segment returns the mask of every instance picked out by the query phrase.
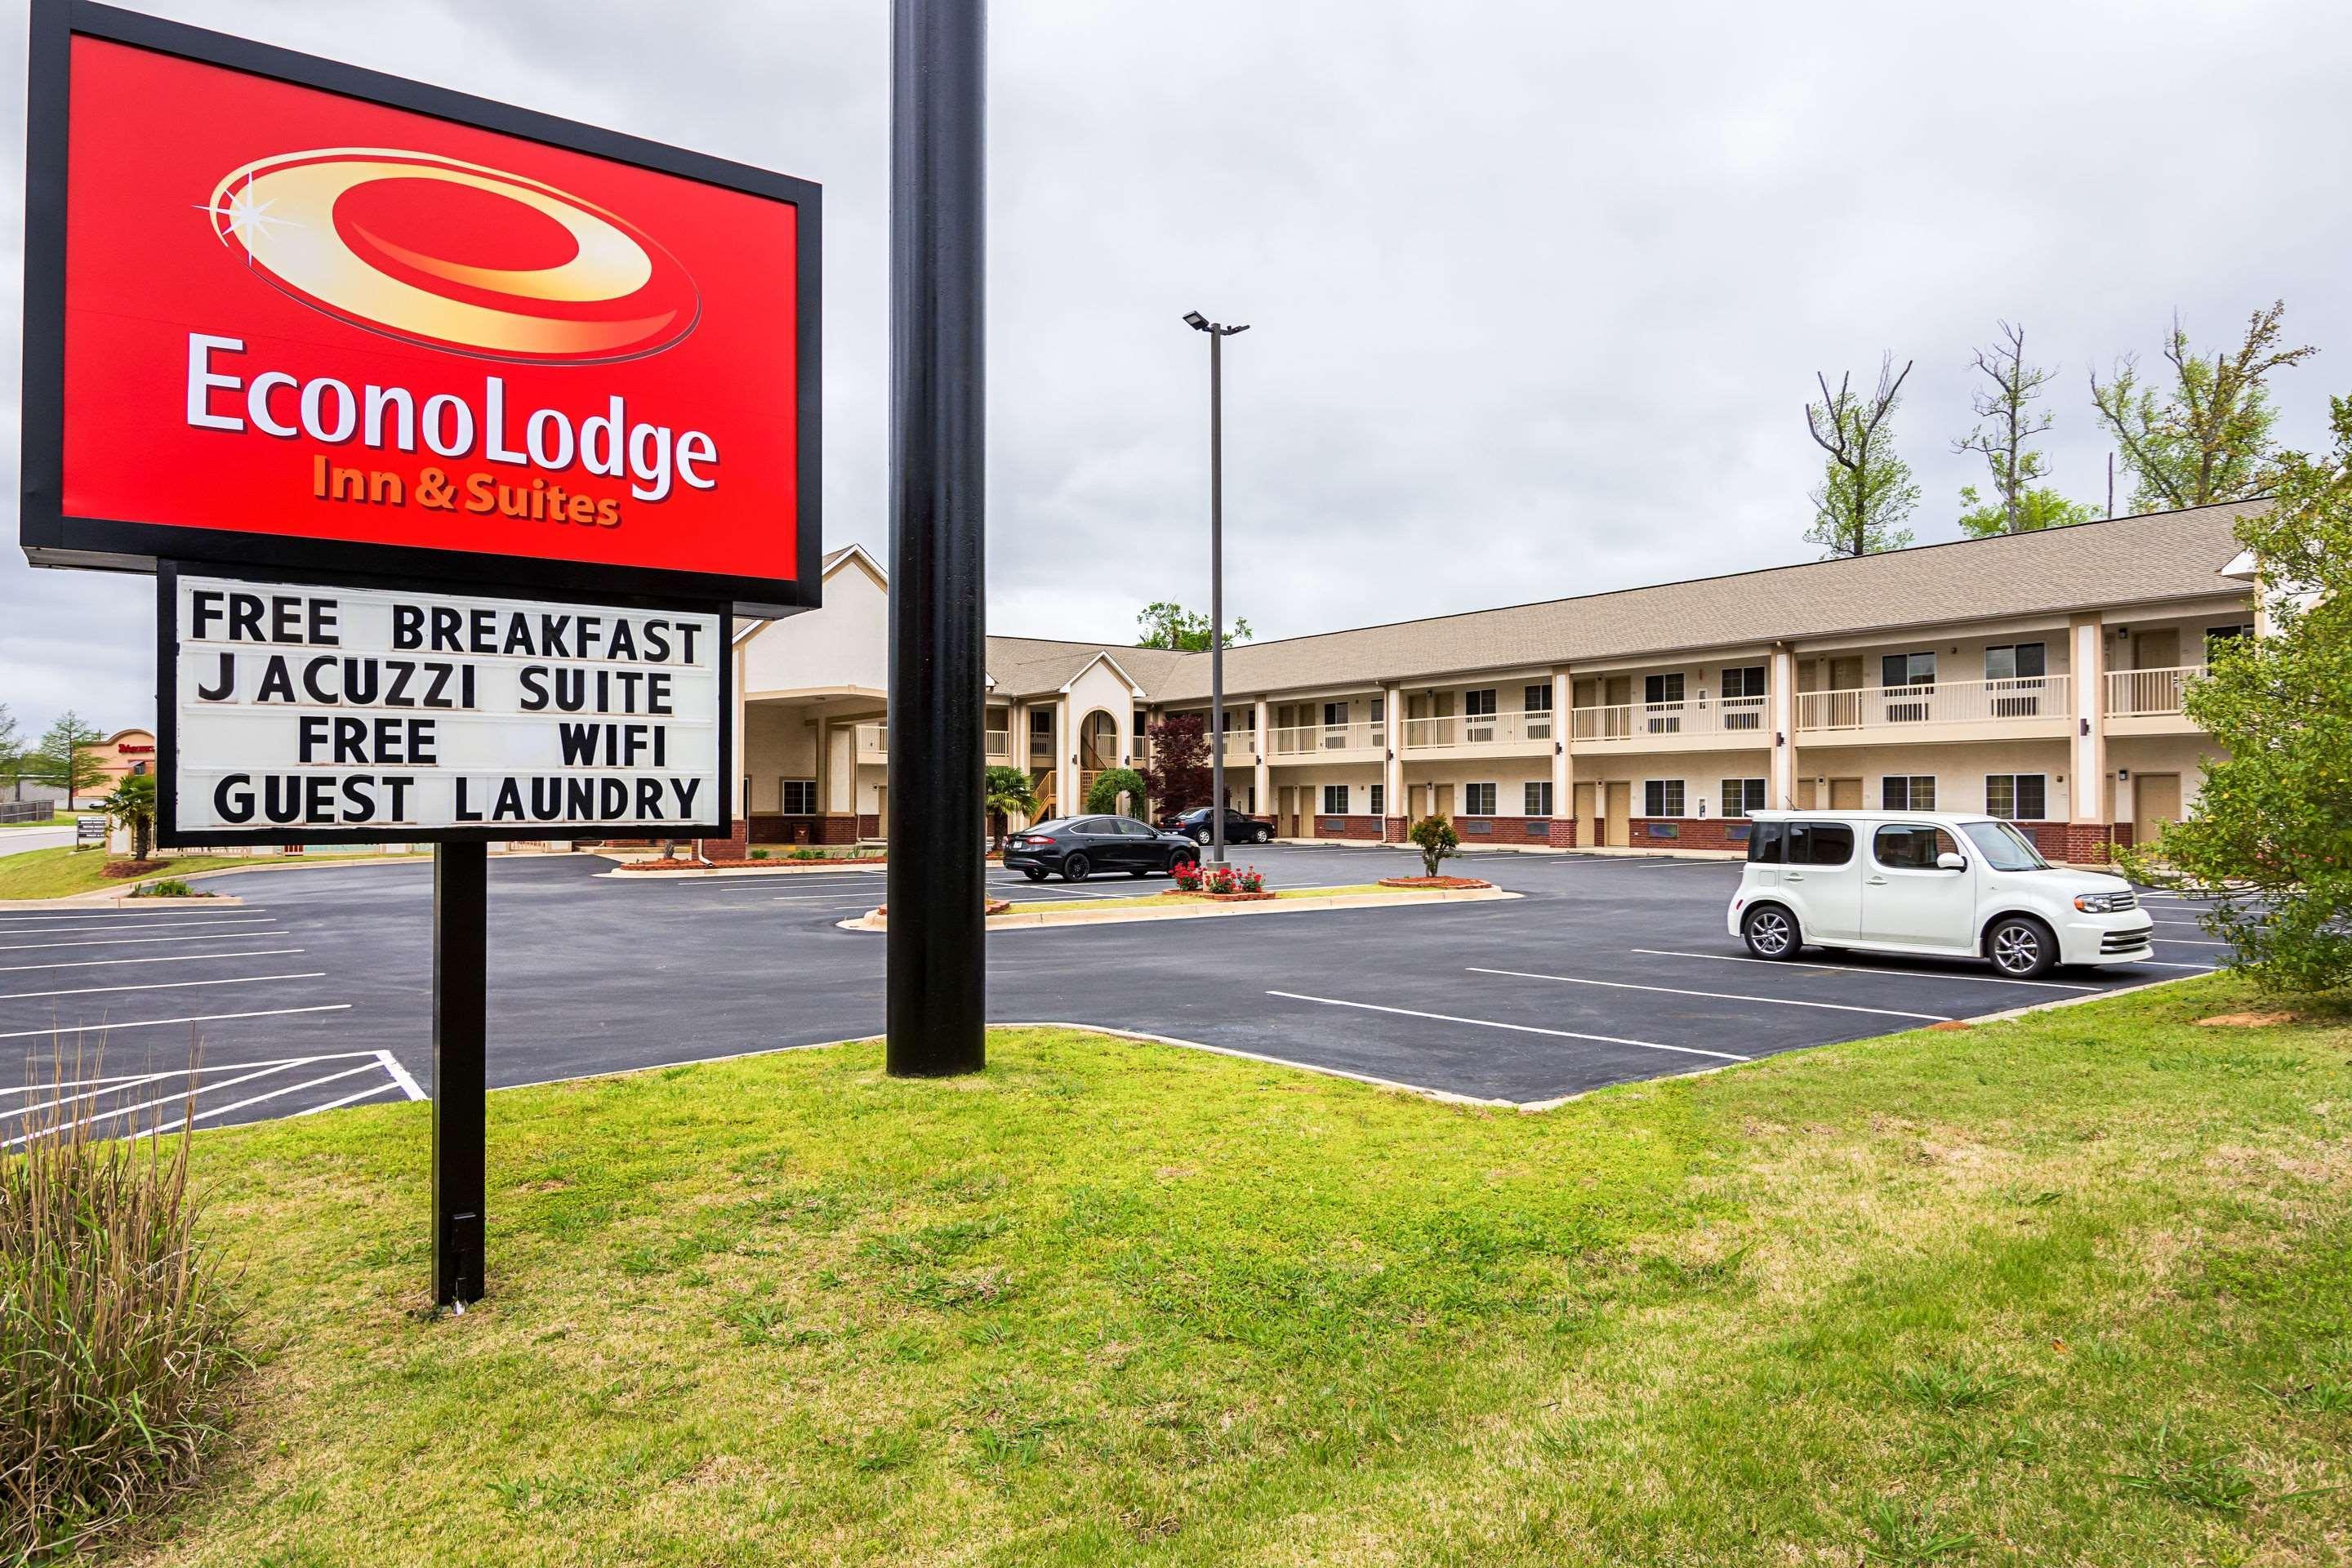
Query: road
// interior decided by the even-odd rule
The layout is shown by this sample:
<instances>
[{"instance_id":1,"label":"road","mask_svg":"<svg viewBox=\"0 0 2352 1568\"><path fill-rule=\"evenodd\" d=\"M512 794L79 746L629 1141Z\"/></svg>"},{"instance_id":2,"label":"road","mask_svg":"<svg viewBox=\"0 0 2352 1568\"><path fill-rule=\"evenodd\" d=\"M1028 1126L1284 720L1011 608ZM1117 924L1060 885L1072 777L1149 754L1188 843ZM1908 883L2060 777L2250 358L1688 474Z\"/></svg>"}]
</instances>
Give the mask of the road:
<instances>
[{"instance_id":1,"label":"road","mask_svg":"<svg viewBox=\"0 0 2352 1568\"><path fill-rule=\"evenodd\" d=\"M1466 864L1523 898L1505 901L992 932L989 946L991 1017L1003 1021L1069 1021L1160 1035L1370 1079L1523 1105L1601 1087L2207 970L2224 951L2197 926L2193 903L2158 899L2158 963L2008 982L1979 964L1821 957L1793 966L1756 963L1721 928L1736 864L1662 858L1488 855ZM180 1096L192 1051L204 1062L198 1119L207 1124L429 1092L431 868L423 863L267 870L207 881L248 901L0 912L0 1082L19 1105L28 1080L63 1080L94 1108ZM882 900L878 869L687 881L610 876L601 858L576 856L493 860L490 918L490 1081L507 1086L870 1035L883 1028L884 938L836 926ZM1418 868L1409 851L1279 846L1245 852L1279 887L1335 886ZM1033 886L997 871L992 884L1013 899L1127 896L1161 882Z\"/></svg>"}]
</instances>

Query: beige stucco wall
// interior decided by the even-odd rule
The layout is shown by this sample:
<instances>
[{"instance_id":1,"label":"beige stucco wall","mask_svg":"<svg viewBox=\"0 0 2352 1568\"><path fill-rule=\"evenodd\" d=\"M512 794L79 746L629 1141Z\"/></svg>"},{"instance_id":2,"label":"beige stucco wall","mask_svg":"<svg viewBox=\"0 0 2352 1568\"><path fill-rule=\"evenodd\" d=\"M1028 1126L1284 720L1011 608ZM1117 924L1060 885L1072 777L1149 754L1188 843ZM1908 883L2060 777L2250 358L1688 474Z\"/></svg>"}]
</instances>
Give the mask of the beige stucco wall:
<instances>
[{"instance_id":1,"label":"beige stucco wall","mask_svg":"<svg viewBox=\"0 0 2352 1568\"><path fill-rule=\"evenodd\" d=\"M1859 776L1864 782L1864 808L1877 809L1881 802L1881 780L1887 775L1933 775L1937 780L1937 809L1972 812L1985 809L1985 775L1992 773L2042 773L2047 776L2044 821L2068 821L2074 788L2069 742L2063 739L1917 746L1802 747L1797 754L1795 775L1799 781ZM1828 805L1825 788L1814 797L1819 805Z\"/></svg>"},{"instance_id":2,"label":"beige stucco wall","mask_svg":"<svg viewBox=\"0 0 2352 1568\"><path fill-rule=\"evenodd\" d=\"M887 682L887 601L882 584L854 557L843 561L824 582L824 605L819 608L769 624L751 638L745 648L744 687L747 692L847 688L883 691Z\"/></svg>"}]
</instances>

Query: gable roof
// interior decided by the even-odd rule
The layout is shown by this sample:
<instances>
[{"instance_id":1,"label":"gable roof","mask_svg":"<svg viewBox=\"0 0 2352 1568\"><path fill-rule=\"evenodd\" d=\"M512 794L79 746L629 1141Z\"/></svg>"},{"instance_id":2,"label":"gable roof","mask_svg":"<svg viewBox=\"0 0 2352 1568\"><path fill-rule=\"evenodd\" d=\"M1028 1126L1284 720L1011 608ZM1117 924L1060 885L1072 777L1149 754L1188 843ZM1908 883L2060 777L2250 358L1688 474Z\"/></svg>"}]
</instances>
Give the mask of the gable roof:
<instances>
[{"instance_id":1,"label":"gable roof","mask_svg":"<svg viewBox=\"0 0 2352 1568\"><path fill-rule=\"evenodd\" d=\"M991 636L987 639L986 666L1001 693L1015 697L1059 692L1097 659L1108 657L1129 681L1150 693L1184 660L1197 656L1176 652L1091 642Z\"/></svg>"}]
</instances>

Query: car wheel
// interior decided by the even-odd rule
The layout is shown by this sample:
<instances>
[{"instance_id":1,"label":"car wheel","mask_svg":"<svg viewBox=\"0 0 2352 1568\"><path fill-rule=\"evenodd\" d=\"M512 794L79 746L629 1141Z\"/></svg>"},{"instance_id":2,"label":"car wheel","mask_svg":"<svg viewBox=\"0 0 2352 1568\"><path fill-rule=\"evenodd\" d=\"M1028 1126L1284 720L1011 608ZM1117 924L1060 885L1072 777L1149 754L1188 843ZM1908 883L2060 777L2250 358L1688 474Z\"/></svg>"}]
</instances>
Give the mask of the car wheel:
<instances>
[{"instance_id":1,"label":"car wheel","mask_svg":"<svg viewBox=\"0 0 2352 1568\"><path fill-rule=\"evenodd\" d=\"M1794 958L1801 947L1801 932L1797 918L1781 905L1763 903L1751 910L1741 923L1745 942L1753 956L1770 961L1783 961Z\"/></svg>"},{"instance_id":2,"label":"car wheel","mask_svg":"<svg viewBox=\"0 0 2352 1568\"><path fill-rule=\"evenodd\" d=\"M1048 874L1045 868L1038 867L1024 868L1024 874L1031 882L1042 882L1046 879Z\"/></svg>"},{"instance_id":3,"label":"car wheel","mask_svg":"<svg viewBox=\"0 0 2352 1568\"><path fill-rule=\"evenodd\" d=\"M1206 846L1211 843L1213 835L1208 829L1202 829L1196 831L1192 837L1195 842L1202 846Z\"/></svg>"},{"instance_id":4,"label":"car wheel","mask_svg":"<svg viewBox=\"0 0 2352 1568\"><path fill-rule=\"evenodd\" d=\"M1199 862L1196 856L1187 853L1179 853L1171 857L1167 869L1171 876L1181 868L1197 866Z\"/></svg>"},{"instance_id":5,"label":"car wheel","mask_svg":"<svg viewBox=\"0 0 2352 1568\"><path fill-rule=\"evenodd\" d=\"M2018 979L2038 978L2054 966L2057 957L2057 945L2053 933L2039 921L2024 917L2009 917L1996 922L1986 934L1986 954L2003 975Z\"/></svg>"},{"instance_id":6,"label":"car wheel","mask_svg":"<svg viewBox=\"0 0 2352 1568\"><path fill-rule=\"evenodd\" d=\"M1087 879L1091 866L1084 854L1070 854L1064 861L1062 873L1065 880L1071 882L1082 882Z\"/></svg>"},{"instance_id":7,"label":"car wheel","mask_svg":"<svg viewBox=\"0 0 2352 1568\"><path fill-rule=\"evenodd\" d=\"M1269 843L1272 837L1271 829L1261 826L1253 834L1253 842L1259 845L1264 845Z\"/></svg>"}]
</instances>

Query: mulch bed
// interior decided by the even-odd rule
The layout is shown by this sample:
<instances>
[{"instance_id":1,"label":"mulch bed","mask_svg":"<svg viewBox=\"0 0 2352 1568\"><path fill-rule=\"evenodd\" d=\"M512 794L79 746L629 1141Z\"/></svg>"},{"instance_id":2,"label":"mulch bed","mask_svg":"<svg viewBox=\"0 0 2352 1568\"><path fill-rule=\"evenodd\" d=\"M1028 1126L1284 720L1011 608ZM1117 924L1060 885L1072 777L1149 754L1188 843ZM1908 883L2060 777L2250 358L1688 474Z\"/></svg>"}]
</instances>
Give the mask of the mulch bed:
<instances>
[{"instance_id":1,"label":"mulch bed","mask_svg":"<svg viewBox=\"0 0 2352 1568\"><path fill-rule=\"evenodd\" d=\"M1477 889L1492 888L1493 884L1480 879L1443 876L1433 877L1404 877L1381 879L1378 885L1386 888L1429 889Z\"/></svg>"},{"instance_id":2,"label":"mulch bed","mask_svg":"<svg viewBox=\"0 0 2352 1568\"><path fill-rule=\"evenodd\" d=\"M671 858L658 858L648 859L621 862L619 868L625 871L674 870L698 870L712 868L707 864L698 860Z\"/></svg>"},{"instance_id":3,"label":"mulch bed","mask_svg":"<svg viewBox=\"0 0 2352 1568\"><path fill-rule=\"evenodd\" d=\"M147 876L167 868L169 861L149 859L110 861L101 868L101 876L112 879L122 879Z\"/></svg>"}]
</instances>

